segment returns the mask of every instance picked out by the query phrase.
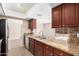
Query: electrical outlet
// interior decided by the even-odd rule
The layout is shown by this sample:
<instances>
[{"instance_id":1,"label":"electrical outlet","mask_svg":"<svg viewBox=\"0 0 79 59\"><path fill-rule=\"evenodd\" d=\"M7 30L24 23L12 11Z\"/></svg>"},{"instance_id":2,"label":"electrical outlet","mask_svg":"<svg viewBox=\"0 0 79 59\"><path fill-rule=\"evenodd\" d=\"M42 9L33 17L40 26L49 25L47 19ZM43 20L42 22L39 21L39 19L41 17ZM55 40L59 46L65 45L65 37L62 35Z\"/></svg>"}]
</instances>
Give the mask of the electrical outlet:
<instances>
[{"instance_id":1,"label":"electrical outlet","mask_svg":"<svg viewBox=\"0 0 79 59\"><path fill-rule=\"evenodd\" d=\"M77 37L79 37L79 33L77 33Z\"/></svg>"}]
</instances>

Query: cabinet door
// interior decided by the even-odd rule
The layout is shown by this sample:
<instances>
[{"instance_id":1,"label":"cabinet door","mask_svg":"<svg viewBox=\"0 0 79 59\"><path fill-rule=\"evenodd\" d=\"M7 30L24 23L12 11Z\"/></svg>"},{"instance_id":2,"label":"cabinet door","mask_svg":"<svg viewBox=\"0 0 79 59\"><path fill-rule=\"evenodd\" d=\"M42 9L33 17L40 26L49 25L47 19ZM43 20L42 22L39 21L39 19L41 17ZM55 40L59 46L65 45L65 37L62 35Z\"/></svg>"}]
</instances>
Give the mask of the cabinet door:
<instances>
[{"instance_id":1,"label":"cabinet door","mask_svg":"<svg viewBox=\"0 0 79 59\"><path fill-rule=\"evenodd\" d=\"M34 39L29 38L29 50L33 55L34 53Z\"/></svg>"},{"instance_id":2,"label":"cabinet door","mask_svg":"<svg viewBox=\"0 0 79 59\"><path fill-rule=\"evenodd\" d=\"M29 29L31 29L32 28L31 24L31 20L28 20Z\"/></svg>"},{"instance_id":3,"label":"cabinet door","mask_svg":"<svg viewBox=\"0 0 79 59\"><path fill-rule=\"evenodd\" d=\"M37 28L36 27L36 19L33 19L32 21L33 29Z\"/></svg>"},{"instance_id":4,"label":"cabinet door","mask_svg":"<svg viewBox=\"0 0 79 59\"><path fill-rule=\"evenodd\" d=\"M78 27L79 25L79 3L77 3L76 6L76 21Z\"/></svg>"},{"instance_id":5,"label":"cabinet door","mask_svg":"<svg viewBox=\"0 0 79 59\"><path fill-rule=\"evenodd\" d=\"M73 56L73 55L62 51L58 49L55 49L54 52L54 56Z\"/></svg>"},{"instance_id":6,"label":"cabinet door","mask_svg":"<svg viewBox=\"0 0 79 59\"><path fill-rule=\"evenodd\" d=\"M63 4L62 5L62 26L65 27L72 27L77 26L76 23L76 5L73 3L65 3Z\"/></svg>"},{"instance_id":7,"label":"cabinet door","mask_svg":"<svg viewBox=\"0 0 79 59\"><path fill-rule=\"evenodd\" d=\"M54 54L54 48L51 47L47 45L44 45L44 56L53 56Z\"/></svg>"},{"instance_id":8,"label":"cabinet door","mask_svg":"<svg viewBox=\"0 0 79 59\"><path fill-rule=\"evenodd\" d=\"M56 27L54 28L58 27L61 27L61 5L58 6L52 9L52 28Z\"/></svg>"},{"instance_id":9,"label":"cabinet door","mask_svg":"<svg viewBox=\"0 0 79 59\"><path fill-rule=\"evenodd\" d=\"M39 42L35 41L35 56L43 56L43 44Z\"/></svg>"},{"instance_id":10,"label":"cabinet door","mask_svg":"<svg viewBox=\"0 0 79 59\"><path fill-rule=\"evenodd\" d=\"M29 29L35 29L36 27L36 19L30 19L29 22Z\"/></svg>"}]
</instances>

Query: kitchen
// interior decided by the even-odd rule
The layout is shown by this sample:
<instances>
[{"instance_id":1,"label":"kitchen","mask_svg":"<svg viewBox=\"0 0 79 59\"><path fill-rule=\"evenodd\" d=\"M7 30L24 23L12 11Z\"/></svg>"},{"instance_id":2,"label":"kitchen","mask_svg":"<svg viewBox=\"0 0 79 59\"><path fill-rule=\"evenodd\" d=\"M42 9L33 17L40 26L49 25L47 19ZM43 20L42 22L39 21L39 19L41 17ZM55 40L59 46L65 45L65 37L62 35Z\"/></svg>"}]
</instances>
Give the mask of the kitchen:
<instances>
[{"instance_id":1,"label":"kitchen","mask_svg":"<svg viewBox=\"0 0 79 59\"><path fill-rule=\"evenodd\" d=\"M79 12L79 4L77 3L23 3L25 4L17 3L2 3L3 8L5 13L5 15L4 15L0 13L1 15L1 20L6 19L7 19L6 22L8 22L9 30L9 36L7 40L6 38L6 42L8 43L5 43L5 38L4 40L1 47L2 55L6 55L11 56L11 55L16 56L22 56L20 55L25 56L78 56L79 54L79 32L78 34L79 30L78 26L79 22L78 24L79 20L78 22L79 16L78 18ZM20 13L24 13L25 14L20 14ZM3 27L2 31L4 29ZM6 54L3 53L5 52ZM0 33L2 33L1 31ZM2 37L1 35L0 37ZM28 8L25 8L26 7ZM5 45L5 48L4 46ZM6 49L3 49L4 48Z\"/></svg>"}]
</instances>

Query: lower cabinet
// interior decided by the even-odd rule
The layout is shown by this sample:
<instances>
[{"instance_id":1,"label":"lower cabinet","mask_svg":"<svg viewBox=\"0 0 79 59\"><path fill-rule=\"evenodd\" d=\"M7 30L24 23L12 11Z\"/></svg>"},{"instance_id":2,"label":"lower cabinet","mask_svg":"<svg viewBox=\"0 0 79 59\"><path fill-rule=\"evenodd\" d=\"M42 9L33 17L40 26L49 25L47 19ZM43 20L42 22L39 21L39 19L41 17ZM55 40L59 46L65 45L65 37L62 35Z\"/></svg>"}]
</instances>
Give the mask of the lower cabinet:
<instances>
[{"instance_id":1,"label":"lower cabinet","mask_svg":"<svg viewBox=\"0 0 79 59\"><path fill-rule=\"evenodd\" d=\"M54 56L73 56L73 55L66 52L62 51L58 49L55 49L54 52Z\"/></svg>"},{"instance_id":2,"label":"lower cabinet","mask_svg":"<svg viewBox=\"0 0 79 59\"><path fill-rule=\"evenodd\" d=\"M36 40L35 39L29 38L29 51L35 56L73 56L73 55L68 53L56 48L50 46Z\"/></svg>"},{"instance_id":3,"label":"lower cabinet","mask_svg":"<svg viewBox=\"0 0 79 59\"><path fill-rule=\"evenodd\" d=\"M41 42L35 41L35 50L34 48L35 54L33 55L38 56L43 56L43 44Z\"/></svg>"},{"instance_id":4,"label":"lower cabinet","mask_svg":"<svg viewBox=\"0 0 79 59\"><path fill-rule=\"evenodd\" d=\"M44 56L53 56L54 54L54 48L51 47L47 45L44 45Z\"/></svg>"},{"instance_id":5,"label":"lower cabinet","mask_svg":"<svg viewBox=\"0 0 79 59\"><path fill-rule=\"evenodd\" d=\"M34 47L35 49L34 44L34 39L30 38L29 39L29 50L33 55L34 53Z\"/></svg>"}]
</instances>

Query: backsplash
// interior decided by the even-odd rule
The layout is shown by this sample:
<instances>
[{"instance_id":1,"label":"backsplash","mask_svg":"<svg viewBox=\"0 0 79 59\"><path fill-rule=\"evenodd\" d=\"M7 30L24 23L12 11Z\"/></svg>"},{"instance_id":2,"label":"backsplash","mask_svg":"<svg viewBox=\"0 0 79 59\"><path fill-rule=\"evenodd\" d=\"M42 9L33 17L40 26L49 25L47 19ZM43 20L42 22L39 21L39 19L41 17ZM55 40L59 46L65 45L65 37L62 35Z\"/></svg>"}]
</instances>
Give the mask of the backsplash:
<instances>
[{"instance_id":1,"label":"backsplash","mask_svg":"<svg viewBox=\"0 0 79 59\"><path fill-rule=\"evenodd\" d=\"M55 28L55 33L64 34L68 34L68 28Z\"/></svg>"},{"instance_id":2,"label":"backsplash","mask_svg":"<svg viewBox=\"0 0 79 59\"><path fill-rule=\"evenodd\" d=\"M68 44L69 42L68 47L69 47L71 51L73 51L78 54L79 54L79 37L77 37L77 33L79 32L79 28L69 28L68 33L69 35Z\"/></svg>"}]
</instances>

